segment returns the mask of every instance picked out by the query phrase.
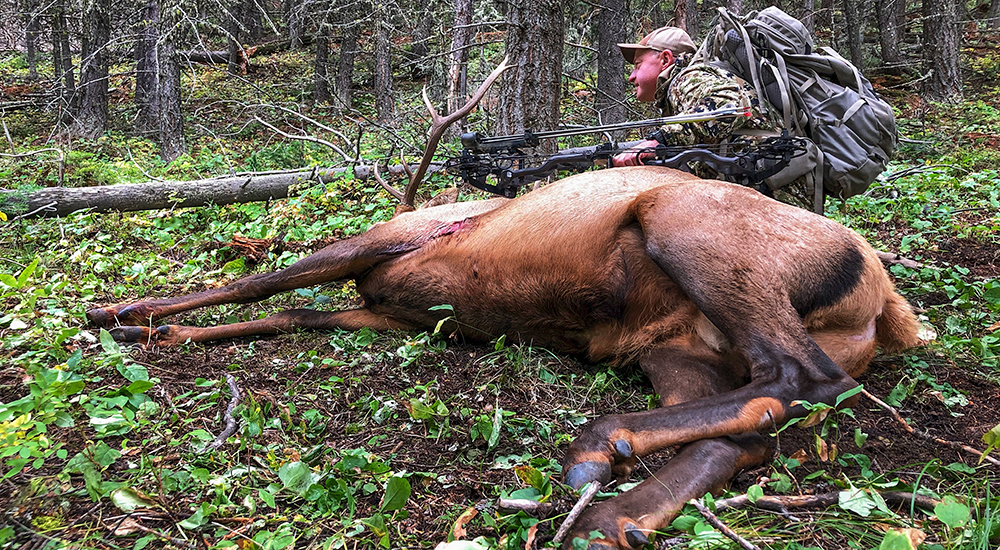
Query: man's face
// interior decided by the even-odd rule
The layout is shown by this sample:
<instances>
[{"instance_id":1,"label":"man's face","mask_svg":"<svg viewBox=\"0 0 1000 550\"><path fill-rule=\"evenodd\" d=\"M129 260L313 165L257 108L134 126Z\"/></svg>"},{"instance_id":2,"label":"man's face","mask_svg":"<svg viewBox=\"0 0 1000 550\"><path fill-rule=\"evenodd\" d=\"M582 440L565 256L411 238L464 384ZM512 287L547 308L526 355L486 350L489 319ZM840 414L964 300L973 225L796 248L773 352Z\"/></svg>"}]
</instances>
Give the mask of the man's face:
<instances>
[{"instance_id":1,"label":"man's face","mask_svg":"<svg viewBox=\"0 0 1000 550\"><path fill-rule=\"evenodd\" d=\"M658 75L673 62L673 55L669 50L661 52L653 50L646 50L641 53L637 52L635 58L635 65L629 77L629 82L636 86L637 99L642 102L651 102L655 100L655 95Z\"/></svg>"}]
</instances>

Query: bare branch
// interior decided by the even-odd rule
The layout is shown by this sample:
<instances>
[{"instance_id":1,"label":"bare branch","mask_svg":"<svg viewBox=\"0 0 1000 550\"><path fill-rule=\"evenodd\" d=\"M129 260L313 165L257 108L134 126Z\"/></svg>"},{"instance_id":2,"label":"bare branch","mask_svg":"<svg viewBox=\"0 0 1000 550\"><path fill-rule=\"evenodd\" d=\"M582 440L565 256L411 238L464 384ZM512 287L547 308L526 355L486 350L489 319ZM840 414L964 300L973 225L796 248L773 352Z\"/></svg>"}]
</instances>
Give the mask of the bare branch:
<instances>
[{"instance_id":1,"label":"bare branch","mask_svg":"<svg viewBox=\"0 0 1000 550\"><path fill-rule=\"evenodd\" d=\"M918 437L947 447L955 450L964 451L980 458L996 466L1000 466L1000 460L987 455L980 451L972 447L957 442L941 439L933 436L926 432L914 428L900 415L896 409L886 403L865 390L862 390L862 394L876 404L888 412L902 427L905 431Z\"/></svg>"},{"instance_id":2,"label":"bare branch","mask_svg":"<svg viewBox=\"0 0 1000 550\"><path fill-rule=\"evenodd\" d=\"M596 494L602 487L602 484L598 481L592 481L571 510L561 525L553 539L553 543L560 545L580 515Z\"/></svg>"}]
</instances>

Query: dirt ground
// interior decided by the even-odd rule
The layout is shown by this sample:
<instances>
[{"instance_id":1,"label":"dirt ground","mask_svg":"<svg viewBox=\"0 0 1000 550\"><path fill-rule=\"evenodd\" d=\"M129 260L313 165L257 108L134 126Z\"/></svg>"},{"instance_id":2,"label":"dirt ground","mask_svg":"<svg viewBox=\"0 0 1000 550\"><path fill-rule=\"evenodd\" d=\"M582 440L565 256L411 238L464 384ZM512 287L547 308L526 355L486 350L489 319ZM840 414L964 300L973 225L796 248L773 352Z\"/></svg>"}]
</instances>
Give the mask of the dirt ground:
<instances>
[{"instance_id":1,"label":"dirt ground","mask_svg":"<svg viewBox=\"0 0 1000 550\"><path fill-rule=\"evenodd\" d=\"M196 378L221 379L227 372L234 375L244 396L261 406L285 407L290 400L319 410L327 420L316 441L330 449L362 449L391 460L393 469L425 473L400 527L409 536L425 542L444 541L457 515L470 506L489 510L499 496L498 487L515 487L518 481L510 469L491 467L499 456L527 454L560 460L566 443L525 429L516 436L506 435L491 452L481 440L469 441L469 425L457 425L456 410L464 405L479 414L499 407L534 426L551 425L574 436L582 429L566 419L645 410L653 390L637 368L623 367L610 376L615 391L595 391L573 383L578 374L608 372L609 367L582 363L574 358L538 350L526 352L527 361L515 361L486 347L450 342L445 350L432 352L406 369L390 353L374 348L348 356L331 347L329 333L302 333L277 337L226 341L180 350L138 351L134 358L160 381L150 394L165 410L173 406L174 397L193 390ZM966 397L969 405L946 407L940 393L920 383L899 409L914 427L937 437L982 448L981 436L1000 422L994 405L1000 397L1000 386L984 379L976 367L922 354L936 383L949 385ZM926 462L977 464L974 457L909 434L885 411L863 398L853 410L855 417L842 416L839 436L827 439L837 445L840 455L861 452L871 458L873 471L909 483L917 481ZM377 395L406 397L413 388L434 381L436 392L452 410L452 428L439 437L431 437L400 408L400 414L379 425L356 406L359 401ZM821 468L832 478L858 475L861 468L818 460L814 447L815 429L791 428L774 440L777 454L807 457L795 474L797 481ZM938 244L930 258L970 268L978 275L989 276L997 274L998 247L967 239ZM885 398L900 380L911 379L900 356L877 358L861 381L872 394ZM63 503L71 516L112 517L119 513L106 499L96 505L82 498ZM348 365L295 369L304 352L317 349L319 358L343 359ZM0 400L18 397L19 375L7 369L0 374ZM215 410L207 410L189 429L202 428L218 434L223 399ZM739 492L773 470L770 464L739 474L732 487ZM637 481L669 460L669 451L646 458L632 477ZM52 434L66 442L71 456L85 444L79 430L67 429ZM345 381L322 399L301 399L336 377ZM20 502L22 519L48 508L44 499ZM357 518L378 511L378 494L358 501ZM826 482L801 483L796 491L805 494L837 490ZM497 535L488 526L470 522L468 537ZM281 443L286 435L277 430L265 430L259 443ZM173 495L169 507L176 510L190 509L185 495ZM869 435L860 452L852 440L855 427ZM537 540L542 543L553 535L550 523L543 523ZM556 510L565 512L573 501L557 495ZM7 483L21 489L31 483L20 475ZM160 465L169 468L179 456L165 454ZM82 535L91 522L84 521L79 526Z\"/></svg>"}]
</instances>

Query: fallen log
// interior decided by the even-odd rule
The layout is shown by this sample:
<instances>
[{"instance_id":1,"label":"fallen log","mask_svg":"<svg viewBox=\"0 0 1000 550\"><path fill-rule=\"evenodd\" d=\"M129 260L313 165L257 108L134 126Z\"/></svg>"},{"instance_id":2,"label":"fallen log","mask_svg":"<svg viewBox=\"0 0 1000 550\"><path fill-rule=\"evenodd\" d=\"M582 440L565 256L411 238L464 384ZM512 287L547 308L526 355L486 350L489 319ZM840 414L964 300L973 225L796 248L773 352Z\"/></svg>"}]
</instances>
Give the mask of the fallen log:
<instances>
[{"instance_id":1,"label":"fallen log","mask_svg":"<svg viewBox=\"0 0 1000 550\"><path fill-rule=\"evenodd\" d=\"M0 191L0 211L12 219L64 216L76 211L88 209L94 212L134 211L204 206L210 204L223 205L237 203L258 202L286 198L290 187L311 182L318 184L330 182L352 168L318 168L314 169L277 173L250 174L188 181L152 181L143 183L74 188L60 187L47 188L28 193L20 191ZM353 167L355 178L366 179L373 176L369 166ZM406 172L401 165L389 166L389 174L400 176ZM442 170L441 164L431 166L433 171Z\"/></svg>"}]
</instances>

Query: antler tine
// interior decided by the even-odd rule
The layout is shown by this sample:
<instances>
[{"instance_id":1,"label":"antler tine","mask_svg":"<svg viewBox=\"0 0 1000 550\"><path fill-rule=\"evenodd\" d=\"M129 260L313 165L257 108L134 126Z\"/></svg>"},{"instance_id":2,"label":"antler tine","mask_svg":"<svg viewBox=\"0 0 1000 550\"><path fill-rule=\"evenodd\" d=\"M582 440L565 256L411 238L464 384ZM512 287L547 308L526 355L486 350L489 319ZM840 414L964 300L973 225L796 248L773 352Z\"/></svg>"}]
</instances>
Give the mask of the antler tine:
<instances>
[{"instance_id":1,"label":"antler tine","mask_svg":"<svg viewBox=\"0 0 1000 550\"><path fill-rule=\"evenodd\" d=\"M393 187L380 176L378 166L377 160L372 167L372 173L373 177L378 184L395 198L401 202L404 196L402 192Z\"/></svg>"},{"instance_id":2,"label":"antler tine","mask_svg":"<svg viewBox=\"0 0 1000 550\"><path fill-rule=\"evenodd\" d=\"M445 117L441 117L433 107L426 94L426 89L424 89L423 98L432 118L432 124L426 148L417 169L411 177L400 206L396 211L412 209L417 189L427 170L441 138L448 127L456 121L469 113L483 97L488 89L503 72L510 67L506 57L490 74L465 105L461 108Z\"/></svg>"},{"instance_id":3,"label":"antler tine","mask_svg":"<svg viewBox=\"0 0 1000 550\"><path fill-rule=\"evenodd\" d=\"M403 169L407 175L408 180L412 180L414 173L410 167L408 162L407 162L403 151L400 151L400 159Z\"/></svg>"}]
</instances>

